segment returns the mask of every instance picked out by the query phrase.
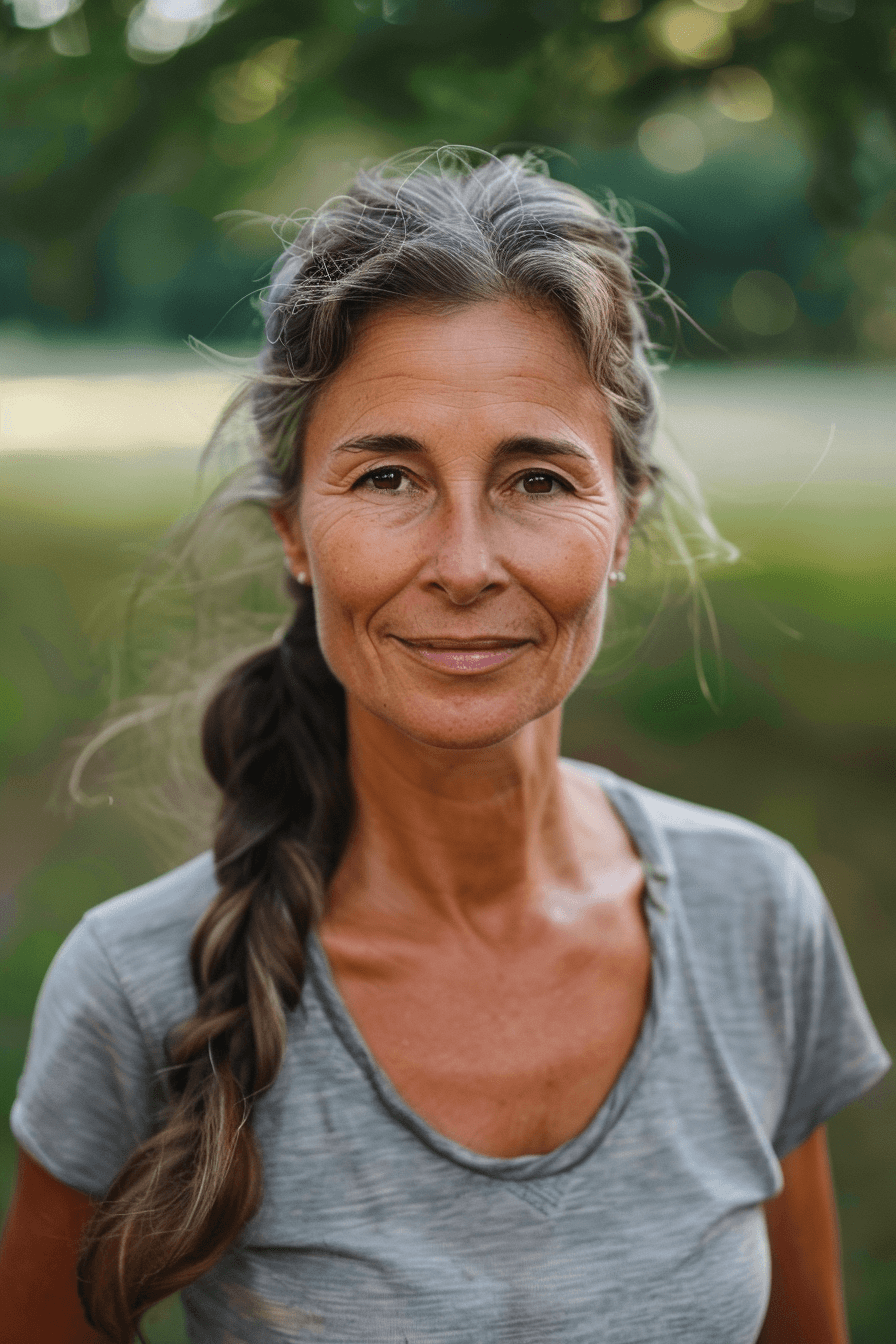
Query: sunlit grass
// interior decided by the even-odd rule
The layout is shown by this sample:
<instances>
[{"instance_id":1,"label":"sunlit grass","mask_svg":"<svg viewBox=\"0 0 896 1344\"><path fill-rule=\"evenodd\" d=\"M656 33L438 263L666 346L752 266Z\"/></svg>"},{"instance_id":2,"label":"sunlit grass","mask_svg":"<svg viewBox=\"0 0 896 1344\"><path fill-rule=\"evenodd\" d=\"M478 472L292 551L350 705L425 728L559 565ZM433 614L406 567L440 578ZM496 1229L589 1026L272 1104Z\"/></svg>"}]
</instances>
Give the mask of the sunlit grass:
<instances>
[{"instance_id":1,"label":"sunlit grass","mask_svg":"<svg viewBox=\"0 0 896 1344\"><path fill-rule=\"evenodd\" d=\"M717 483L715 519L742 551L742 561L706 576L720 635L716 649L705 628L699 649L714 705L700 693L688 604L681 589L662 608L658 589L639 581L636 561L628 590L618 594L604 652L567 707L564 746L570 754L598 761L661 790L749 816L792 840L816 868L837 915L872 1013L889 1049L896 1049L896 902L892 880L896 766L896 614L892 601L894 488L882 480L832 480L812 480L789 505L790 482L737 497ZM86 908L156 874L165 859L132 817L114 806L66 812L61 772L69 739L97 720L109 691L111 651L123 593L138 560L194 497L193 450L157 454L0 456L0 932L0 1101L8 1113L23 1060L33 1001L54 949ZM889 1342L896 1313L896 1172L892 1160L896 1089L885 1081L875 1098L858 1104L831 1123L854 1344ZM183 1337L178 1310L170 1304L156 1312L149 1334L155 1344L179 1344ZM14 1147L6 1130L0 1142L0 1194L10 1190Z\"/></svg>"}]
</instances>

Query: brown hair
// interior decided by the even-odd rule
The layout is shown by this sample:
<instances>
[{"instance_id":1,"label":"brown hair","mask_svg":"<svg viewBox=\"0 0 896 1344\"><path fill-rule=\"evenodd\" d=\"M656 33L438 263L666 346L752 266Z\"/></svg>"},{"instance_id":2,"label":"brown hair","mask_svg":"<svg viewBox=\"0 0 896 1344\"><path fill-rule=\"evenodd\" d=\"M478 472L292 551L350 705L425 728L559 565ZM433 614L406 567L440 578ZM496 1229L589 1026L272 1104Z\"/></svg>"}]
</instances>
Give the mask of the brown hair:
<instances>
[{"instance_id":1,"label":"brown hair","mask_svg":"<svg viewBox=\"0 0 896 1344\"><path fill-rule=\"evenodd\" d=\"M216 691L205 713L202 732L203 761L223 796L213 846L219 891L195 929L189 954L197 1009L167 1040L170 1100L163 1126L132 1153L88 1224L79 1265L82 1298L89 1322L119 1344L130 1344L145 1309L202 1275L218 1260L262 1203L264 1178L250 1120L254 1100L274 1083L282 1060L290 1015L302 995L307 933L322 912L327 884L340 860L351 819L344 694L320 653L310 592L287 580L296 613L283 638L242 662ZM257 374L238 401L251 408L260 446L253 474L229 498L292 508L300 487L302 417L313 396L346 357L358 322L384 305L426 301L453 306L506 296L554 307L571 329L608 404L619 490L628 502L660 476L651 454L657 407L643 307L633 275L630 232L583 193L551 179L535 157L491 157L436 150L411 165L396 161L358 175L349 190L305 222L276 265L265 303L267 338Z\"/></svg>"}]
</instances>

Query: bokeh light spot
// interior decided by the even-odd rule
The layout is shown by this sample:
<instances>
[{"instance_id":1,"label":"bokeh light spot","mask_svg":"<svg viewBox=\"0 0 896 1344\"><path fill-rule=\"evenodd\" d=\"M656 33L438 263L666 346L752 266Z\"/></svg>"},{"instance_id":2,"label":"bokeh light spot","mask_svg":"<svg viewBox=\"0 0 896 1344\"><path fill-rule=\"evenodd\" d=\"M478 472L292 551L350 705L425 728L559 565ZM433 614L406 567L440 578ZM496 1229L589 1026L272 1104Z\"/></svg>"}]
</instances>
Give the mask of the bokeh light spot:
<instances>
[{"instance_id":1,"label":"bokeh light spot","mask_svg":"<svg viewBox=\"0 0 896 1344\"><path fill-rule=\"evenodd\" d=\"M628 68L620 60L612 44L608 42L595 42L583 50L579 59L569 65L570 78L575 80L586 94L592 96L602 96L616 91L626 84L628 77Z\"/></svg>"},{"instance_id":2,"label":"bokeh light spot","mask_svg":"<svg viewBox=\"0 0 896 1344\"><path fill-rule=\"evenodd\" d=\"M91 50L88 30L83 13L79 9L72 11L51 27L48 34L51 47L56 53L65 57L76 58L89 55Z\"/></svg>"},{"instance_id":3,"label":"bokeh light spot","mask_svg":"<svg viewBox=\"0 0 896 1344\"><path fill-rule=\"evenodd\" d=\"M792 326L797 313L797 304L792 290L783 278L771 272L755 270L746 272L738 279L732 290L731 303L734 316L744 329L754 334L768 336L781 334Z\"/></svg>"},{"instance_id":4,"label":"bokeh light spot","mask_svg":"<svg viewBox=\"0 0 896 1344\"><path fill-rule=\"evenodd\" d=\"M219 71L213 76L210 87L212 106L219 120L233 124L247 123L257 120L272 110L281 100L295 80L297 72L297 58L300 42L296 39L282 39L267 46L260 52L236 65Z\"/></svg>"},{"instance_id":5,"label":"bokeh light spot","mask_svg":"<svg viewBox=\"0 0 896 1344\"><path fill-rule=\"evenodd\" d=\"M695 122L689 118L677 113L666 113L648 119L641 125L637 136L639 148L646 159L656 167L667 173L684 173L692 171L701 165L705 156L705 146L702 132Z\"/></svg>"},{"instance_id":6,"label":"bokeh light spot","mask_svg":"<svg viewBox=\"0 0 896 1344\"><path fill-rule=\"evenodd\" d=\"M143 0L132 11L127 23L127 45L129 53L134 59L151 62L168 58L182 47L197 40L207 32L221 7L222 0Z\"/></svg>"},{"instance_id":7,"label":"bokeh light spot","mask_svg":"<svg viewBox=\"0 0 896 1344\"><path fill-rule=\"evenodd\" d=\"M862 336L875 348L889 354L896 354L896 311L886 307L877 307L870 310L864 317L862 323Z\"/></svg>"},{"instance_id":8,"label":"bokeh light spot","mask_svg":"<svg viewBox=\"0 0 896 1344\"><path fill-rule=\"evenodd\" d=\"M654 29L665 50L683 63L698 65L726 59L734 45L724 15L698 7L689 0L685 3L674 0L672 4L661 6L653 12Z\"/></svg>"},{"instance_id":9,"label":"bokeh light spot","mask_svg":"<svg viewBox=\"0 0 896 1344\"><path fill-rule=\"evenodd\" d=\"M37 29L44 28L56 23L80 7L81 0L12 0L13 14L16 26L26 29Z\"/></svg>"},{"instance_id":10,"label":"bokeh light spot","mask_svg":"<svg viewBox=\"0 0 896 1344\"><path fill-rule=\"evenodd\" d=\"M771 116L774 109L774 98L771 87L759 72L748 67L725 67L714 71L710 77L708 89L710 100L721 114L737 122L755 122L764 120Z\"/></svg>"}]
</instances>

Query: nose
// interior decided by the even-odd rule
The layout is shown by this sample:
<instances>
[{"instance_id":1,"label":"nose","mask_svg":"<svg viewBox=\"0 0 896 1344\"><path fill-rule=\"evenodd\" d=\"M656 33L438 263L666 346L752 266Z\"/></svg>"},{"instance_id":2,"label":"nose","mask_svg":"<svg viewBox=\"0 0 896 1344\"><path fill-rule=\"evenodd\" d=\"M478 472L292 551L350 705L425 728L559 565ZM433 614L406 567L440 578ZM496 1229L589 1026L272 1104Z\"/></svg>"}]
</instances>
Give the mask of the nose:
<instances>
[{"instance_id":1,"label":"nose","mask_svg":"<svg viewBox=\"0 0 896 1344\"><path fill-rule=\"evenodd\" d=\"M472 493L465 498L454 498L443 503L432 520L433 527L430 557L421 576L430 588L444 593L455 606L470 606L487 592L496 592L507 586L508 576L496 553L495 520L489 516L487 505Z\"/></svg>"}]
</instances>

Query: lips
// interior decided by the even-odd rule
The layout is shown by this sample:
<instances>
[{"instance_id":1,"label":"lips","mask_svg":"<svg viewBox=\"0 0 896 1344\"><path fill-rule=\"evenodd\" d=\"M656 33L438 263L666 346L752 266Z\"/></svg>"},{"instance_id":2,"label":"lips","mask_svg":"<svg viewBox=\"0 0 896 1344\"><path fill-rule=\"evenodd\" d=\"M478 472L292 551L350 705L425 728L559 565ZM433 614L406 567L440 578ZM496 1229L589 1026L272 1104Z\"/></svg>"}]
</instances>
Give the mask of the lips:
<instances>
[{"instance_id":1,"label":"lips","mask_svg":"<svg viewBox=\"0 0 896 1344\"><path fill-rule=\"evenodd\" d=\"M442 637L438 638L406 640L396 636L397 642L423 663L447 672L467 674L493 670L511 661L531 641L504 639L500 637L487 637L461 640Z\"/></svg>"}]
</instances>

